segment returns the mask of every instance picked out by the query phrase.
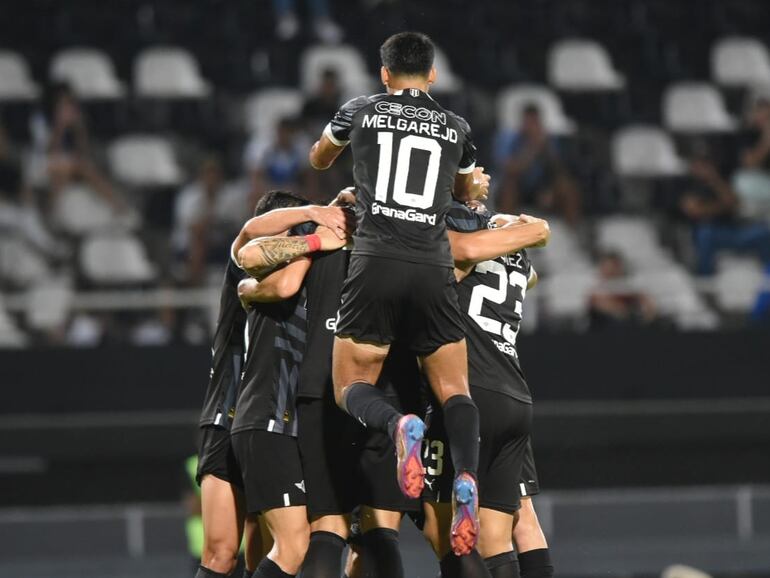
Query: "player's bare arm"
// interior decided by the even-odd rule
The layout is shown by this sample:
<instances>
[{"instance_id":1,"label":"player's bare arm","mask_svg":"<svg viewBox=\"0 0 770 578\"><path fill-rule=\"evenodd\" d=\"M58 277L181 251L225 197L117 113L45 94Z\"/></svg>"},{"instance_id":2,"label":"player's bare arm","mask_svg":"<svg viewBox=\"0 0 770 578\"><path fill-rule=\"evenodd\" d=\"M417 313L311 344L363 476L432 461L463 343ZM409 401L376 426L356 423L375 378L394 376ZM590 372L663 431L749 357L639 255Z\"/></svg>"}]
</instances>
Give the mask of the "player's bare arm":
<instances>
[{"instance_id":1,"label":"player's bare arm","mask_svg":"<svg viewBox=\"0 0 770 578\"><path fill-rule=\"evenodd\" d=\"M513 221L507 221L499 228L466 233L448 231L450 244L457 269L465 273L476 264L488 260L493 259L528 248L545 246L550 236L550 230L546 220L535 219L527 222L521 220ZM501 216L501 220L492 222L502 223L506 216Z\"/></svg>"},{"instance_id":2,"label":"player's bare arm","mask_svg":"<svg viewBox=\"0 0 770 578\"><path fill-rule=\"evenodd\" d=\"M303 236L276 236L253 239L240 249L236 255L238 264L251 276L258 279L264 276L277 266L298 257L317 251L329 251L341 248L347 243L347 237L340 238L327 227L319 226L315 234Z\"/></svg>"},{"instance_id":3,"label":"player's bare arm","mask_svg":"<svg viewBox=\"0 0 770 578\"><path fill-rule=\"evenodd\" d=\"M242 306L248 310L254 303L268 303L282 301L293 297L300 289L312 262L309 257L302 256L295 259L284 267L267 275L262 281L252 278L242 280L238 286L238 293Z\"/></svg>"},{"instance_id":4,"label":"player's bare arm","mask_svg":"<svg viewBox=\"0 0 770 578\"><path fill-rule=\"evenodd\" d=\"M455 178L454 191L454 197L458 200L464 202L476 200L485 200L488 196L489 191L490 175L484 173L483 167L477 167L469 173L458 173Z\"/></svg>"},{"instance_id":5,"label":"player's bare arm","mask_svg":"<svg viewBox=\"0 0 770 578\"><path fill-rule=\"evenodd\" d=\"M240 250L248 243L254 239L276 235L293 227L309 221L328 227L341 239L347 237L345 232L349 227L349 216L341 206L322 206L308 205L306 206L277 209L250 219L245 223L232 245L232 253L236 258Z\"/></svg>"},{"instance_id":6,"label":"player's bare arm","mask_svg":"<svg viewBox=\"0 0 770 578\"><path fill-rule=\"evenodd\" d=\"M318 170L325 170L331 167L331 166L346 146L335 144L324 132L311 148L309 155L309 160L312 167Z\"/></svg>"}]
</instances>

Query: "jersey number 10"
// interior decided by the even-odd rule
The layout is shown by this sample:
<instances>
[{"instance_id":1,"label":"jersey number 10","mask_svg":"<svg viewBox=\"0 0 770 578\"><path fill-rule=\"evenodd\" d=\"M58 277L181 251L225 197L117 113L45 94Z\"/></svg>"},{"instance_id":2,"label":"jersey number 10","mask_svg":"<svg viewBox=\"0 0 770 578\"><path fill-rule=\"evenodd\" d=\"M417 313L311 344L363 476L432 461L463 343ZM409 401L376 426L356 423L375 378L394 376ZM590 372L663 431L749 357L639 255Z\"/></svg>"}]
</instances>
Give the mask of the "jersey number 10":
<instances>
[{"instance_id":1,"label":"jersey number 10","mask_svg":"<svg viewBox=\"0 0 770 578\"><path fill-rule=\"evenodd\" d=\"M433 205L438 178L442 148L438 141L417 135L410 135L401 139L398 146L398 156L396 162L395 177L393 185L393 200L400 205L420 209L426 209ZM387 202L390 185L394 134L390 132L379 132L377 136L379 148L379 158L375 193L375 199L383 204ZM406 191L413 149L427 151L429 155L425 181L422 193L412 193Z\"/></svg>"}]
</instances>

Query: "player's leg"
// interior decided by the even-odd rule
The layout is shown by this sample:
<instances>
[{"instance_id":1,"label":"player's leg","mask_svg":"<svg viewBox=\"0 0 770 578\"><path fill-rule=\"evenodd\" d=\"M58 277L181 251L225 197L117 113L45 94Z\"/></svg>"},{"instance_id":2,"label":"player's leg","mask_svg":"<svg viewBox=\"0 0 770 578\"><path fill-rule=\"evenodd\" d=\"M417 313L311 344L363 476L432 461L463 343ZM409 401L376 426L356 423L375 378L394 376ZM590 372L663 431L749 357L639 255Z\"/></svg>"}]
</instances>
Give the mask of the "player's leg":
<instances>
[{"instance_id":1,"label":"player's leg","mask_svg":"<svg viewBox=\"0 0 770 578\"><path fill-rule=\"evenodd\" d=\"M554 573L554 568L551 561L548 545L535 511L532 496L537 495L540 491L531 438L528 441L524 457L519 488L521 496L521 506L518 523L514 526L513 537L519 556L520 573L523 578L550 578Z\"/></svg>"},{"instance_id":2,"label":"player's leg","mask_svg":"<svg viewBox=\"0 0 770 578\"><path fill-rule=\"evenodd\" d=\"M335 514L323 516L313 519L310 524L310 530L309 545L302 568L302 575L308 578L338 578L342 569L342 558L350 525L344 515Z\"/></svg>"},{"instance_id":3,"label":"player's leg","mask_svg":"<svg viewBox=\"0 0 770 578\"><path fill-rule=\"evenodd\" d=\"M404 570L399 547L399 530L403 513L397 511L361 506L360 511L360 527L361 535L358 541L358 560L353 568L366 578L403 578Z\"/></svg>"},{"instance_id":4,"label":"player's leg","mask_svg":"<svg viewBox=\"0 0 770 578\"><path fill-rule=\"evenodd\" d=\"M333 370L335 389L335 398L341 408L368 428L387 432L395 444L397 455L397 479L402 490L407 497L418 498L422 490L424 474L420 457L420 452L425 426L421 419L412 414L402 415L391 403L384 391L374 385L379 377L389 349L388 345L377 345L357 342L350 338L336 337L333 358Z\"/></svg>"},{"instance_id":5,"label":"player's leg","mask_svg":"<svg viewBox=\"0 0 770 578\"><path fill-rule=\"evenodd\" d=\"M310 531L307 519L307 508L303 505L276 508L263 512L262 516L266 523L274 542L272 548L265 558L258 564L253 576L257 578L285 578L296 575L300 569L308 548Z\"/></svg>"},{"instance_id":6,"label":"player's leg","mask_svg":"<svg viewBox=\"0 0 770 578\"><path fill-rule=\"evenodd\" d=\"M439 563L442 578L491 578L491 575L478 551L473 549L467 555L457 556L452 550L449 528L451 527L453 518L452 507L450 503L431 502L425 502L424 507L425 519L423 533L434 551Z\"/></svg>"},{"instance_id":7,"label":"player's leg","mask_svg":"<svg viewBox=\"0 0 770 578\"><path fill-rule=\"evenodd\" d=\"M201 481L201 503L204 534L204 543L201 561L201 568L197 576L216 576L231 574L237 563L237 558L241 541L245 514L243 500L239 490L228 482L208 473Z\"/></svg>"},{"instance_id":8,"label":"player's leg","mask_svg":"<svg viewBox=\"0 0 770 578\"><path fill-rule=\"evenodd\" d=\"M244 578L251 578L257 565L267 554L272 549L273 541L268 529L261 517L255 514L247 514L244 527Z\"/></svg>"},{"instance_id":9,"label":"player's leg","mask_svg":"<svg viewBox=\"0 0 770 578\"><path fill-rule=\"evenodd\" d=\"M554 571L547 542L539 522L531 497L523 497L521 501L521 508L519 512L519 519L513 530L513 537L518 554L521 578L550 578L554 575Z\"/></svg>"},{"instance_id":10,"label":"player's leg","mask_svg":"<svg viewBox=\"0 0 770 578\"><path fill-rule=\"evenodd\" d=\"M479 553L493 578L519 578L518 560L514 551L511 536L513 529L516 525L517 513L512 514L507 512L481 507L480 512L480 518L481 530L477 547Z\"/></svg>"},{"instance_id":11,"label":"player's leg","mask_svg":"<svg viewBox=\"0 0 770 578\"><path fill-rule=\"evenodd\" d=\"M469 395L467 372L467 351L465 340L443 345L432 353L421 358L424 372L438 401L441 405L448 442L456 475L453 487L454 518L451 529L452 546L455 553L461 555L471 553L479 534L477 477L479 449L479 415L478 408Z\"/></svg>"}]
</instances>

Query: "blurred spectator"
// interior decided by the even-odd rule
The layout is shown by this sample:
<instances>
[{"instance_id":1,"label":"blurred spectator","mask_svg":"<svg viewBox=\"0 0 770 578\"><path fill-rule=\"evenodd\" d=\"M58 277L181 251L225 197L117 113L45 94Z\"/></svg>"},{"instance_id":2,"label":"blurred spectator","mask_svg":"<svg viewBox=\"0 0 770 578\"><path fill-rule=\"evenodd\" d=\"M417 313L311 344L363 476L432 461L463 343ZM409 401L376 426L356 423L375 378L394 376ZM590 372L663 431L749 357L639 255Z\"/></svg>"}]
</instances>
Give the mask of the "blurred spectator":
<instances>
[{"instance_id":1,"label":"blurred spectator","mask_svg":"<svg viewBox=\"0 0 770 578\"><path fill-rule=\"evenodd\" d=\"M52 201L54 201L63 188L74 181L83 181L104 198L115 210L122 211L127 208L125 203L102 173L98 169L93 161L89 146L89 136L84 117L73 91L67 84L58 83L52 86L46 97L43 111L36 114L32 121L33 135L38 153L45 155L48 183Z\"/></svg>"},{"instance_id":2,"label":"blurred spectator","mask_svg":"<svg viewBox=\"0 0 770 578\"><path fill-rule=\"evenodd\" d=\"M315 35L324 43L336 43L342 40L343 32L337 23L332 20L327 0L307 0L307 6ZM296 8L296 0L272 0L276 18L276 36L282 40L291 40L299 33L300 25Z\"/></svg>"},{"instance_id":3,"label":"blurred spectator","mask_svg":"<svg viewBox=\"0 0 770 578\"><path fill-rule=\"evenodd\" d=\"M307 129L311 135L319 134L325 126L334 116L341 104L341 89L337 72L332 69L327 69L322 72L321 82L318 93L308 98L306 101L302 111L302 117L305 122Z\"/></svg>"},{"instance_id":4,"label":"blurred spectator","mask_svg":"<svg viewBox=\"0 0 770 578\"><path fill-rule=\"evenodd\" d=\"M203 283L207 262L221 263L229 251L229 247L243 221L247 218L249 211L245 195L239 188L226 186L222 165L217 157L209 156L201 162L198 179L184 188L179 194L175 202L172 244L175 252L185 263L183 278L193 284Z\"/></svg>"},{"instance_id":5,"label":"blurred spectator","mask_svg":"<svg viewBox=\"0 0 770 578\"><path fill-rule=\"evenodd\" d=\"M733 179L733 184L741 202L741 215L770 220L770 100L766 97L759 97L753 104L747 118L747 126L743 136L743 147L741 155L741 169L736 172Z\"/></svg>"},{"instance_id":6,"label":"blurred spectator","mask_svg":"<svg viewBox=\"0 0 770 578\"><path fill-rule=\"evenodd\" d=\"M656 319L657 315L655 303L648 295L637 289L628 277L624 261L620 254L613 252L608 252L601 255L598 262L598 281L589 298L589 316L591 329L613 329L634 326L648 325Z\"/></svg>"},{"instance_id":7,"label":"blurred spectator","mask_svg":"<svg viewBox=\"0 0 770 578\"><path fill-rule=\"evenodd\" d=\"M253 190L260 193L273 189L293 189L311 196L316 192L314 173L309 170L308 152L311 145L306 135L299 130L298 122L294 119L283 118L277 125L274 138L270 140L257 136L248 144L245 153L245 163L253 179ZM251 200L257 202L257 198Z\"/></svg>"},{"instance_id":8,"label":"blurred spectator","mask_svg":"<svg viewBox=\"0 0 770 578\"><path fill-rule=\"evenodd\" d=\"M715 261L717 253L722 250L754 254L760 258L766 271L766 277L770 282L770 226L765 222L740 218L739 211L742 200L725 179L721 176L715 163L706 150L701 150L692 155L689 166L689 181L680 203L682 211L692 222L697 261L696 272L700 275L712 275L715 271ZM770 295L762 293L759 297L751 316L757 319L763 317L770 306Z\"/></svg>"},{"instance_id":9,"label":"blurred spectator","mask_svg":"<svg viewBox=\"0 0 770 578\"><path fill-rule=\"evenodd\" d=\"M527 104L522 110L520 129L516 131L507 131L500 134L495 142L495 158L501 182L497 200L497 208L506 213L515 214L519 212L521 205L535 205L540 209L549 210L560 214L571 224L575 224L581 219L581 195L566 165L558 140L547 133L538 106L534 104Z\"/></svg>"}]
</instances>

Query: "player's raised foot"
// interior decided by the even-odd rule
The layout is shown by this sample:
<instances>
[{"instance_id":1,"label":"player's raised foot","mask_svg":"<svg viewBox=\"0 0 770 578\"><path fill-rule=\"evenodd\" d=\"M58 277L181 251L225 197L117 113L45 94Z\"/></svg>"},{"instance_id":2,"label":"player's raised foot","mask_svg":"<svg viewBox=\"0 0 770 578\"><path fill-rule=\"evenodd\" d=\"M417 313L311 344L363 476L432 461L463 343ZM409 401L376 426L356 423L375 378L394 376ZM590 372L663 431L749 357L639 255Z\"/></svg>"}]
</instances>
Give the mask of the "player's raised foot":
<instances>
[{"instance_id":1,"label":"player's raised foot","mask_svg":"<svg viewBox=\"0 0 770 578\"><path fill-rule=\"evenodd\" d=\"M469 555L476 545L479 533L478 504L478 491L476 479L470 474L462 471L455 479L453 487L452 504L453 515L451 528L450 543L454 554L458 556Z\"/></svg>"},{"instance_id":2,"label":"player's raised foot","mask_svg":"<svg viewBox=\"0 0 770 578\"><path fill-rule=\"evenodd\" d=\"M397 477L399 486L403 494L410 498L419 498L423 490L425 474L421 458L422 444L426 429L424 422L414 414L407 414L400 418L395 431L394 440L397 456Z\"/></svg>"}]
</instances>

